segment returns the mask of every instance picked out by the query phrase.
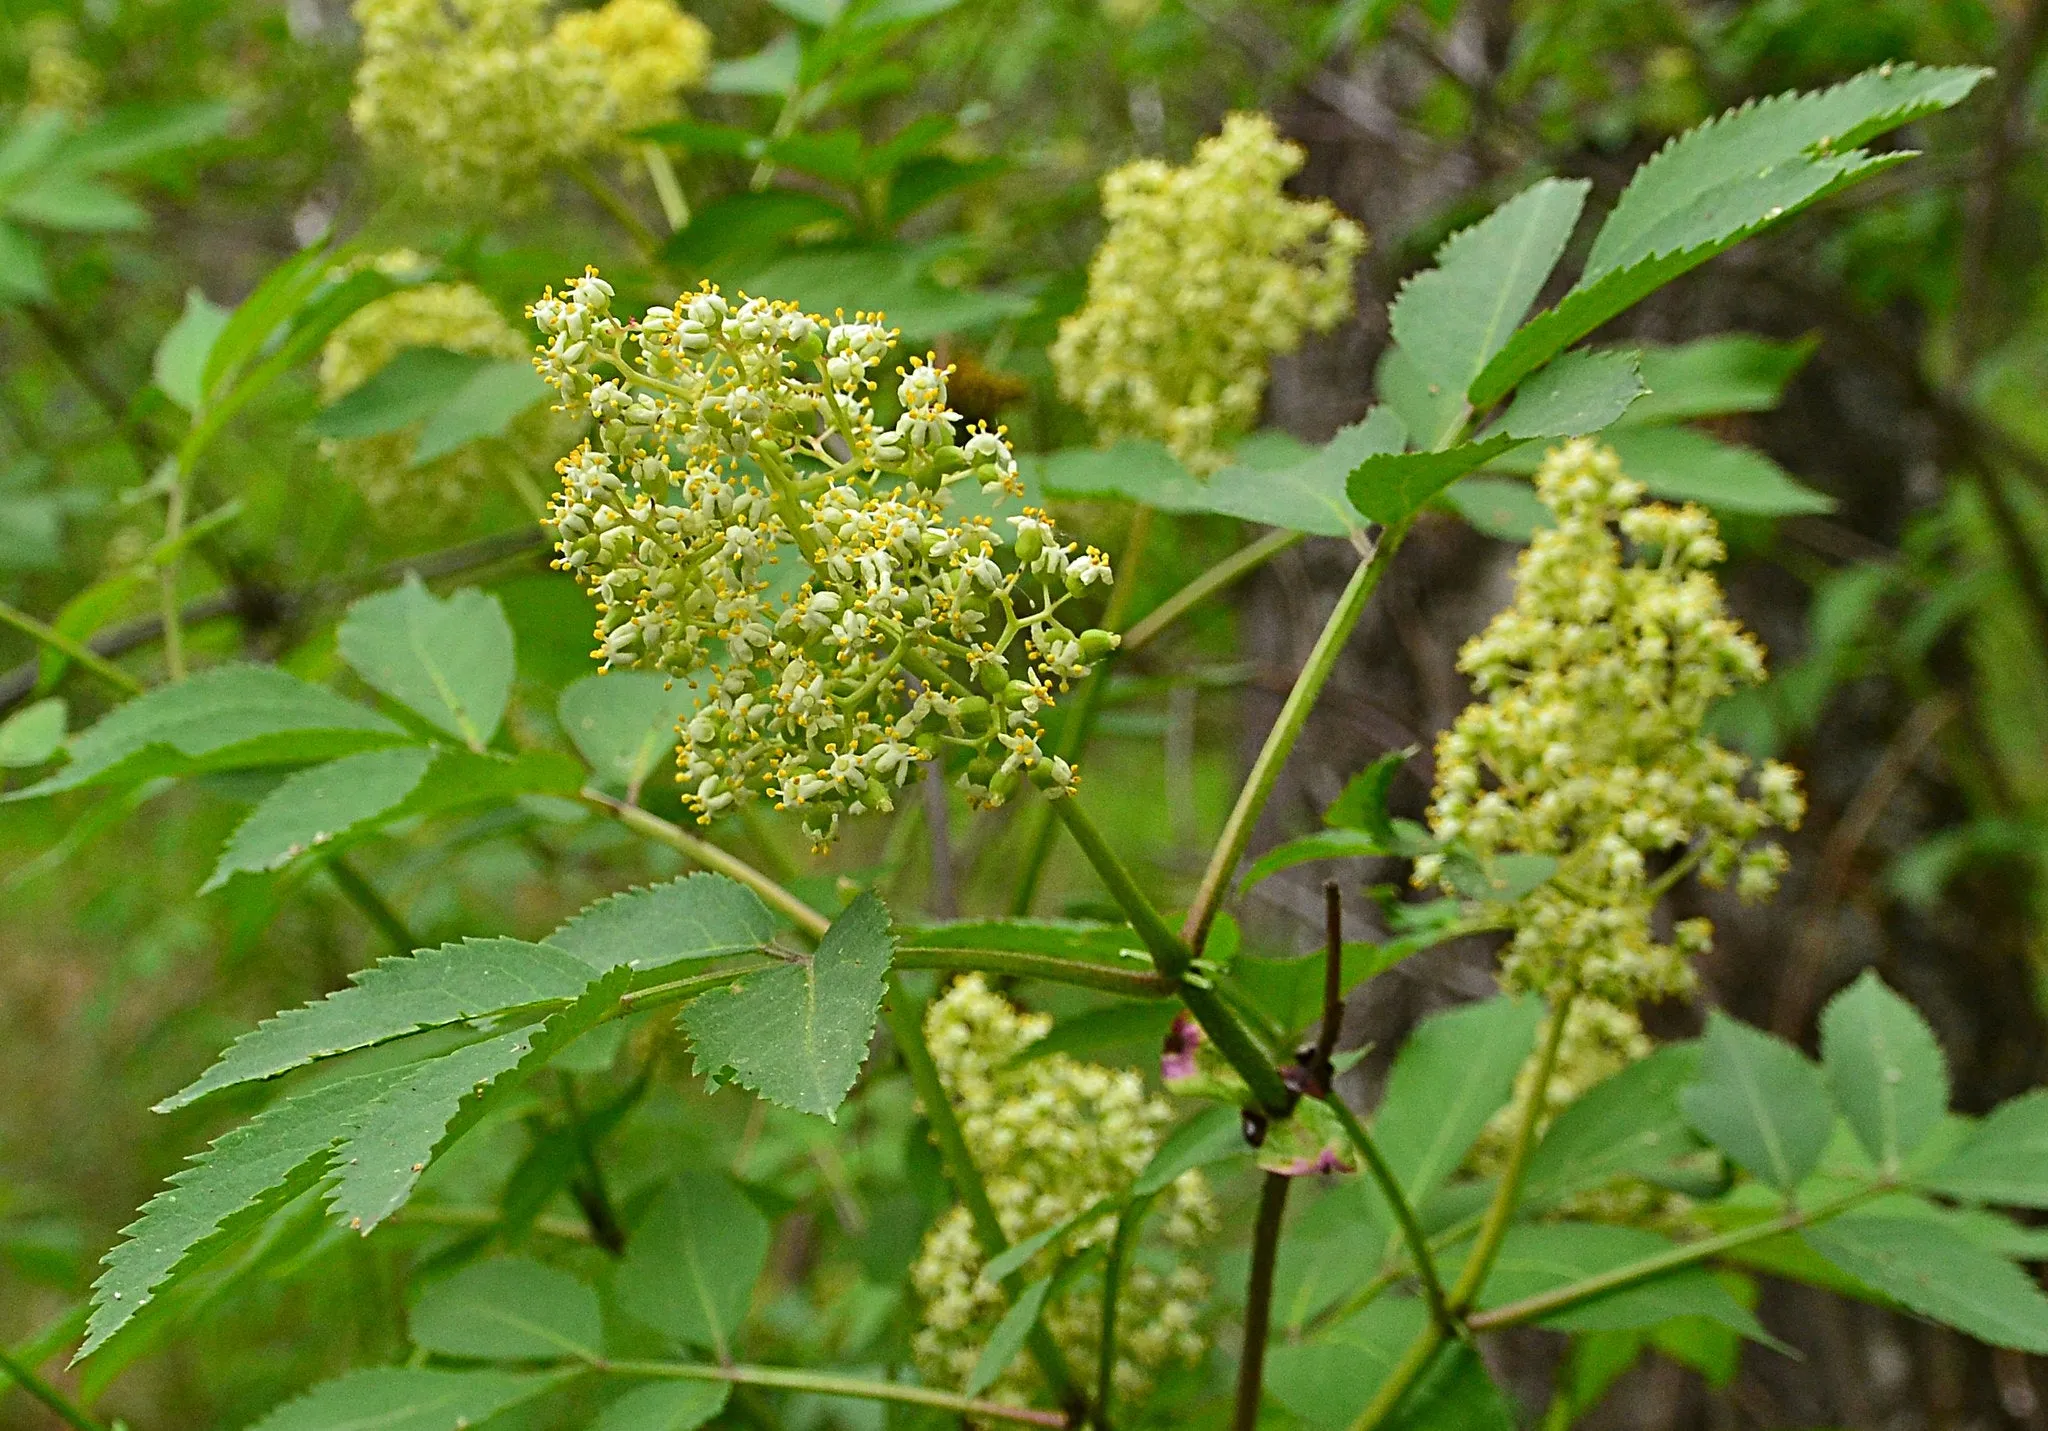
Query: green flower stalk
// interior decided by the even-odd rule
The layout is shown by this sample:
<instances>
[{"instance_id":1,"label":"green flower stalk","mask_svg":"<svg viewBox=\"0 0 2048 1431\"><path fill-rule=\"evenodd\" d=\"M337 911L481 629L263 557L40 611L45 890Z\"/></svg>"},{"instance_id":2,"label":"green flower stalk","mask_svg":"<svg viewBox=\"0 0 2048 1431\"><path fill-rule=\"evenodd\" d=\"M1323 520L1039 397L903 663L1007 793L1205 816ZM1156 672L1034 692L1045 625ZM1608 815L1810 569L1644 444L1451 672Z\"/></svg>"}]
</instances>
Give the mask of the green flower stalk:
<instances>
[{"instance_id":1,"label":"green flower stalk","mask_svg":"<svg viewBox=\"0 0 2048 1431\"><path fill-rule=\"evenodd\" d=\"M1500 855L1537 854L1558 860L1556 876L1496 912L1515 933L1502 961L1505 984L1558 998L1581 993L1625 1011L1643 999L1684 993L1695 978L1689 959L1712 944L1709 920L1681 920L1668 944L1653 935L1653 912L1667 885L1695 866L1707 883L1733 882L1745 900L1768 897L1786 863L1783 849L1758 837L1773 827L1796 828L1805 810L1796 771L1773 760L1758 764L1719 745L1702 727L1713 702L1764 677L1763 648L1726 614L1722 592L1709 567L1725 556L1712 518L1698 506L1643 505L1643 487L1625 477L1614 452L1581 439L1550 453L1536 476L1537 491L1556 524L1537 533L1518 564L1515 601L1461 651L1459 665L1481 696L1440 739L1430 826L1439 840L1461 846L1485 865ZM1417 861L1417 884L1451 883L1445 854Z\"/></svg>"},{"instance_id":2,"label":"green flower stalk","mask_svg":"<svg viewBox=\"0 0 2048 1431\"><path fill-rule=\"evenodd\" d=\"M1352 310L1352 265L1365 246L1364 231L1326 201L1289 199L1281 187L1305 162L1303 150L1282 140L1264 114L1234 114L1183 168L1143 159L1106 175L1101 188L1109 231L1091 264L1085 306L1063 322L1051 354L1062 394L1089 413L1103 438L1155 437L1191 469L1204 473L1222 466L1234 441L1255 425L1268 380L1268 359L1297 347L1307 331L1327 332Z\"/></svg>"},{"instance_id":3,"label":"green flower stalk","mask_svg":"<svg viewBox=\"0 0 2048 1431\"><path fill-rule=\"evenodd\" d=\"M926 1039L1005 1234L1013 1244L1074 1218L1106 1199L1123 1200L1173 1122L1166 1100L1146 1096L1140 1075L1052 1055L1018 1063L1016 1057L1051 1030L1050 1017L1020 1011L976 974L963 977L926 1012ZM1168 1187L1148 1224L1153 1240L1123 1271L1115 1378L1120 1401L1142 1397L1165 1366L1199 1359L1205 1344L1199 1327L1210 1284L1191 1256L1217 1229L1217 1212L1202 1174L1189 1172ZM971 1373L1006 1304L1002 1288L981 1274L984 1257L966 1208L955 1206L933 1224L911 1273L923 1316L912 1346L920 1372L932 1385L958 1385ZM1044 1321L1071 1365L1094 1366L1099 1353L1101 1282L1099 1273L1076 1278L1047 1304ZM1108 1246L1116 1231L1115 1207L1084 1220L1040 1255L1026 1276L1046 1276L1060 1260ZM989 1393L1001 1399L1027 1399L1042 1390L1028 1359L1020 1357Z\"/></svg>"},{"instance_id":4,"label":"green flower stalk","mask_svg":"<svg viewBox=\"0 0 2048 1431\"><path fill-rule=\"evenodd\" d=\"M874 409L875 372L897 340L876 314L830 320L760 297L732 303L710 284L629 324L611 313L612 288L592 271L531 309L546 342L536 363L568 407L593 418L596 435L559 464L563 487L551 506L561 559L597 602L596 655L606 669L641 668L693 680L704 699L682 726L679 766L685 801L703 821L762 795L801 814L820 846L833 839L841 815L888 809L919 765L952 751L963 756L961 783L975 804L998 805L1029 779L1057 797L1074 790L1078 773L1040 748L1044 710L1117 643L1109 632L1070 629L1071 609L1114 577L1103 553L1061 541L1044 512L1029 508L1006 519L1008 542L991 518L950 513L957 489L1021 495L1015 460L1001 430L965 426L947 404L947 370L921 358L898 370L899 418L885 427Z\"/></svg>"}]
</instances>

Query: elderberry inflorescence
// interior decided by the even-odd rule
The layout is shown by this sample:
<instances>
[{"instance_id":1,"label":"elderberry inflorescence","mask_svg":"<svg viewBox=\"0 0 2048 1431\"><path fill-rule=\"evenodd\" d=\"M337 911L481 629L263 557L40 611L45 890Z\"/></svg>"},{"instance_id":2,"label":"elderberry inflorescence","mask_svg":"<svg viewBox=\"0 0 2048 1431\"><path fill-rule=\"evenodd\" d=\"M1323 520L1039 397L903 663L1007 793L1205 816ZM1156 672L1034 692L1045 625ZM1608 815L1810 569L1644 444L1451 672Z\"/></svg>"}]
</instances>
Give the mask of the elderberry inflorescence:
<instances>
[{"instance_id":1,"label":"elderberry inflorescence","mask_svg":"<svg viewBox=\"0 0 2048 1431\"><path fill-rule=\"evenodd\" d=\"M594 419L595 435L558 464L563 483L549 510L560 539L558 563L590 591L600 611L595 655L606 669L639 668L693 680L704 699L683 725L679 764L685 802L703 821L760 795L801 814L814 841L829 843L842 815L886 809L919 765L952 750L963 758L960 782L976 805L999 805L1029 779L1055 797L1072 793L1078 773L1041 749L1043 711L1117 643L1108 631L1070 629L1073 609L1113 578L1103 553L1061 541L1046 513L1027 507L1004 522L950 513L957 490L1022 495L1015 460L1001 430L965 426L947 404L947 370L921 358L898 370L899 417L887 425L877 419L874 375L898 337L875 313L827 320L783 301L726 296L709 284L629 323L612 314L612 288L593 270L532 306L546 343L535 362L567 406Z\"/></svg>"}]
</instances>

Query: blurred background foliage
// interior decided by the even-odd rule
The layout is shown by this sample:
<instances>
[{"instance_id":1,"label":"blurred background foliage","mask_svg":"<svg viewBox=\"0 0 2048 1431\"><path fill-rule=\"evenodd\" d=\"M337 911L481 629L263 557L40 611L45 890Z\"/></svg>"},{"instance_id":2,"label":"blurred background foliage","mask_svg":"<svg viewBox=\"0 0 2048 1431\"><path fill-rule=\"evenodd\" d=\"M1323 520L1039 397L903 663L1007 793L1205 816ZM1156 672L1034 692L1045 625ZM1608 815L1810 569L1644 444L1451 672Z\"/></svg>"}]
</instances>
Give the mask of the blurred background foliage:
<instances>
[{"instance_id":1,"label":"blurred background foliage","mask_svg":"<svg viewBox=\"0 0 2048 1431\"><path fill-rule=\"evenodd\" d=\"M352 257L410 249L428 280L473 282L516 328L540 286L598 262L635 309L706 276L832 308L876 307L959 366L955 405L1009 425L1021 452L1086 446L1086 423L1058 401L1044 353L1100 235L1096 180L1135 155L1180 158L1232 108L1266 108L1311 157L1295 188L1332 199L1370 231L1354 322L1278 364L1268 425L1318 442L1368 405L1387 299L1445 235L1543 173L1588 177L1604 199L1666 138L1732 104L1894 60L1998 66L1987 95L1906 135L1928 157L1701 271L1628 316L1625 337L1663 343L1738 328L1793 346L1754 410L1711 430L1830 499L1794 516L1721 506L1735 610L1772 648L1772 683L1720 712L1726 738L1806 768L1814 800L1784 896L1761 912L1717 904L1710 1000L1807 1041L1820 1003L1867 966L1910 995L1940 1031L1964 1108L1981 1109L2048 1074L2048 352L2042 78L2048 7L2034 0L1339 0L868 0L706 0L716 64L685 115L504 212L436 206L401 168L372 165L347 118L358 33L340 0L7 0L0 23L0 600L150 677L160 661L158 471L187 428L158 345L194 304L236 305L282 262L331 233ZM326 869L190 896L262 784L226 776L96 804L71 798L0 815L0 1342L36 1354L63 1341L99 1251L185 1152L243 1108L146 1112L256 1019L334 987L391 943L343 883L370 880L412 941L541 930L595 896L680 869L621 830L548 800L398 831ZM315 365L297 363L236 412L191 472L197 528L178 571L195 661L244 653L345 683L332 632L344 601L410 571L494 590L518 636L514 721L522 743L567 745L556 700L588 668L585 598L547 570L529 502L551 459L499 410L450 417L484 485L458 510L376 509L337 464ZM867 1099L845 1133L672 1076L617 1129L614 1157L692 1144L733 1167L780 1222L762 1318L789 1355L890 1362L908 1334L900 1283L939 1184L900 1085ZM1158 881L1192 886L1199 856L1345 572L1343 544L1308 543L1117 671L1089 766L1091 799ZM1622 1380L1587 1426L2048 1426L2048 1375L2023 1359L1815 1291L1767 1285L1806 1360L1758 1352L1719 1369L1654 1358ZM112 1380L104 1406L140 1426L240 1425L326 1373L403 1354L404 1269L458 1255L471 1231L405 1219L373 1244L308 1225ZM1427 517L1377 601L1266 818L1261 845L1303 830L1365 759L1433 737L1465 700L1453 655L1507 595L1515 489L1476 489ZM1024 835L1009 816L921 807L855 826L828 863L773 819L732 837L826 908L868 882L933 913L1006 907ZM97 718L111 692L0 628L0 768L42 764L48 732ZM1450 948L1374 984L1347 1037L1391 1042L1424 1011L1487 987L1485 950ZM1239 544L1236 522L1180 515L1151 526L1131 608L1143 612ZM1244 947L1295 951L1314 939L1319 868L1264 882L1245 916ZM562 1116L547 1099L455 1160L443 1190L496 1187ZM1507 1351L1506 1382L1540 1407L1556 1348L1535 1332ZM1037 907L1090 913L1093 883L1059 852ZM1076 502L1062 516L1085 539L1124 552L1126 511ZM605 1098L682 1059L673 1043L597 1080ZM567 1201L543 1201L531 1235L588 1240ZM881 1412L820 1402L788 1413L865 1429ZM1395 809L1415 814L1429 783L1426 755L1396 782ZM0 1426L44 1426L26 1398L0 1395ZM1660 1033L1695 1031L1699 1008L1656 1010ZM1103 1044L1139 1057L1149 1032L1107 1029ZM1242 1226L1249 1187L1226 1189L1226 1225Z\"/></svg>"}]
</instances>

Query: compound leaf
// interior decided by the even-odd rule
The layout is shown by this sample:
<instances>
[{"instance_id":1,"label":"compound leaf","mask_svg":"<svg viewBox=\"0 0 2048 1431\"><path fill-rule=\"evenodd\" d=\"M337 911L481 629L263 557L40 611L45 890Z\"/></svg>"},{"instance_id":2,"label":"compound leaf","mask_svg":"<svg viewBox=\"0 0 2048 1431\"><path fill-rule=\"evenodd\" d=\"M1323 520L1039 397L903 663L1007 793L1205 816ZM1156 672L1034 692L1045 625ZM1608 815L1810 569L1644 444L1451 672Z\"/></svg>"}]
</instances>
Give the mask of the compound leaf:
<instances>
[{"instance_id":1,"label":"compound leaf","mask_svg":"<svg viewBox=\"0 0 2048 1431\"><path fill-rule=\"evenodd\" d=\"M1560 1113L1532 1153L1525 1175L1525 1198L1534 1206L1543 1206L1577 1190L1600 1185L1619 1175L1653 1173L1699 1145L1679 1105L1679 1093L1699 1076L1700 1047L1696 1041L1667 1045L1590 1088Z\"/></svg>"},{"instance_id":2,"label":"compound leaf","mask_svg":"<svg viewBox=\"0 0 2048 1431\"><path fill-rule=\"evenodd\" d=\"M271 1018L237 1040L203 1076L156 1107L168 1112L228 1086L270 1077L319 1060L430 1029L502 1013L574 1000L598 974L591 965L555 947L507 938L487 938L447 944L409 956L387 958L353 975L351 985L323 998Z\"/></svg>"},{"instance_id":3,"label":"compound leaf","mask_svg":"<svg viewBox=\"0 0 2048 1431\"><path fill-rule=\"evenodd\" d=\"M1795 1047L1718 1013L1711 1017L1703 1045L1699 1080L1679 1094L1681 1105L1692 1126L1753 1175L1788 1193L1815 1168L1833 1132L1835 1112L1820 1072Z\"/></svg>"},{"instance_id":4,"label":"compound leaf","mask_svg":"<svg viewBox=\"0 0 2048 1431\"><path fill-rule=\"evenodd\" d=\"M700 871L659 885L622 892L589 905L547 937L548 944L601 971L623 966L640 970L688 960L738 953L763 947L774 937L779 923L756 894L726 876Z\"/></svg>"},{"instance_id":5,"label":"compound leaf","mask_svg":"<svg viewBox=\"0 0 2048 1431\"><path fill-rule=\"evenodd\" d=\"M702 995L685 1009L681 1018L695 1045L697 1072L710 1076L730 1067L740 1082L771 1101L832 1119L859 1074L873 1032L894 947L887 908L870 891L857 898L831 926L814 953L798 961L740 976L730 988Z\"/></svg>"},{"instance_id":6,"label":"compound leaf","mask_svg":"<svg viewBox=\"0 0 2048 1431\"><path fill-rule=\"evenodd\" d=\"M767 1260L772 1231L768 1220L729 1178L720 1173L696 1170L683 1173L654 1203L634 1231L613 1284L619 1307L646 1326L680 1342L728 1356Z\"/></svg>"},{"instance_id":7,"label":"compound leaf","mask_svg":"<svg viewBox=\"0 0 2048 1431\"><path fill-rule=\"evenodd\" d=\"M216 889L236 874L280 870L299 855L329 842L341 833L397 807L419 785L436 753L426 746L401 746L361 752L290 775L258 803L233 833L200 893Z\"/></svg>"},{"instance_id":8,"label":"compound leaf","mask_svg":"<svg viewBox=\"0 0 2048 1431\"><path fill-rule=\"evenodd\" d=\"M1854 984L1830 1000L1820 1016L1822 1067L1837 1106L1881 1171L1894 1174L1942 1120L1947 1108L1949 1086L1944 1057L1931 1029L1917 1011L1867 970Z\"/></svg>"},{"instance_id":9,"label":"compound leaf","mask_svg":"<svg viewBox=\"0 0 2048 1431\"><path fill-rule=\"evenodd\" d=\"M1849 1214L1803 1232L1802 1239L1842 1272L1909 1310L1951 1326L1989 1344L2039 1354L2048 1353L2048 1299L2021 1268L1939 1222L1925 1218Z\"/></svg>"},{"instance_id":10,"label":"compound leaf","mask_svg":"<svg viewBox=\"0 0 2048 1431\"><path fill-rule=\"evenodd\" d=\"M1951 1156L1941 1162L1923 1181L1930 1188L1961 1200L2048 1209L2048 1090L2036 1090L1998 1105L1970 1134Z\"/></svg>"},{"instance_id":11,"label":"compound leaf","mask_svg":"<svg viewBox=\"0 0 2048 1431\"><path fill-rule=\"evenodd\" d=\"M466 588L445 599L433 596L414 575L403 586L354 602L336 633L339 652L368 684L480 752L496 733L510 692L514 669L514 637L497 597Z\"/></svg>"},{"instance_id":12,"label":"compound leaf","mask_svg":"<svg viewBox=\"0 0 2048 1431\"><path fill-rule=\"evenodd\" d=\"M1541 1000L1502 996L1448 1010L1423 1020L1396 1057L1373 1128L1387 1161L1414 1203L1423 1203L1457 1167L1487 1122L1510 1096L1515 1076L1529 1052L1543 1011Z\"/></svg>"},{"instance_id":13,"label":"compound leaf","mask_svg":"<svg viewBox=\"0 0 2048 1431\"><path fill-rule=\"evenodd\" d=\"M589 1431L693 1431L718 1414L724 1407L730 1395L730 1384L720 1381L695 1381L671 1380L642 1385L612 1402L592 1425Z\"/></svg>"},{"instance_id":14,"label":"compound leaf","mask_svg":"<svg viewBox=\"0 0 2048 1431\"><path fill-rule=\"evenodd\" d=\"M602 1318L597 1292L569 1272L523 1257L499 1257L470 1265L427 1287L412 1304L409 1321L412 1342L426 1351L450 1356L495 1360L517 1360L595 1356L602 1348Z\"/></svg>"},{"instance_id":15,"label":"compound leaf","mask_svg":"<svg viewBox=\"0 0 2048 1431\"><path fill-rule=\"evenodd\" d=\"M578 1373L575 1369L551 1372L517 1373L489 1370L448 1370L388 1367L355 1371L321 1384L266 1416L250 1431L462 1431L512 1407L542 1395Z\"/></svg>"}]
</instances>

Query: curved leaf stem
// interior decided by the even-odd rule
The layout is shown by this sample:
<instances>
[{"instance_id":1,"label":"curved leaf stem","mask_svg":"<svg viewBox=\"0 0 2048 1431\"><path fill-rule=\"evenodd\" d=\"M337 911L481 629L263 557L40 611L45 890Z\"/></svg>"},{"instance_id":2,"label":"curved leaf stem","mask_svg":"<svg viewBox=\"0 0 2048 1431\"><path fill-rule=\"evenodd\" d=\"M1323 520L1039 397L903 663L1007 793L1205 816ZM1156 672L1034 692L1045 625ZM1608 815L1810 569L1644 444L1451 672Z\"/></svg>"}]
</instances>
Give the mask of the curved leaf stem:
<instances>
[{"instance_id":1,"label":"curved leaf stem","mask_svg":"<svg viewBox=\"0 0 2048 1431\"><path fill-rule=\"evenodd\" d=\"M986 1189L925 1038L919 1009L892 971L888 977L884 1001L884 1015L959 1200L967 1210L986 1259L992 1260L1011 1246ZM1043 1321L1033 1325L1027 1344L1054 1397L1067 1408L1071 1420L1056 1420L1050 1424L1080 1424L1087 1403ZM1020 1268L1002 1280L1012 1302L1026 1286Z\"/></svg>"},{"instance_id":2,"label":"curved leaf stem","mask_svg":"<svg viewBox=\"0 0 2048 1431\"><path fill-rule=\"evenodd\" d=\"M1345 1102L1333 1092L1323 1100L1339 1120L1393 1212L1422 1287L1433 1327L1447 1333L1454 1323L1429 1242L1413 1206L1374 1139Z\"/></svg>"},{"instance_id":3,"label":"curved leaf stem","mask_svg":"<svg viewBox=\"0 0 2048 1431\"><path fill-rule=\"evenodd\" d=\"M84 644L4 602L0 602L0 621L15 628L39 644L58 652L127 695L138 695L145 689L142 682L104 658Z\"/></svg>"},{"instance_id":4,"label":"curved leaf stem","mask_svg":"<svg viewBox=\"0 0 2048 1431\"><path fill-rule=\"evenodd\" d=\"M1274 557L1305 539L1305 533L1276 528L1207 569L1151 610L1125 633L1119 650L1128 654L1143 648L1194 607L1252 573Z\"/></svg>"},{"instance_id":5,"label":"curved leaf stem","mask_svg":"<svg viewBox=\"0 0 2048 1431\"><path fill-rule=\"evenodd\" d=\"M594 1359L588 1363L592 1370L614 1375L685 1380L716 1381L813 1393L817 1394L924 1406L981 1418L1057 1428L1070 1424L1065 1414L1021 1407L924 1387L792 1369L742 1364L720 1365L654 1361L618 1361Z\"/></svg>"},{"instance_id":6,"label":"curved leaf stem","mask_svg":"<svg viewBox=\"0 0 2048 1431\"><path fill-rule=\"evenodd\" d=\"M618 192L581 159L567 158L557 161L563 172L580 187L624 229L633 243L648 261L658 261L663 243Z\"/></svg>"},{"instance_id":7,"label":"curved leaf stem","mask_svg":"<svg viewBox=\"0 0 2048 1431\"><path fill-rule=\"evenodd\" d=\"M1438 1323L1430 1321L1410 1344L1370 1401L1351 1424L1349 1431L1371 1431L1382 1424L1405 1396L1414 1383L1426 1372L1448 1335Z\"/></svg>"},{"instance_id":8,"label":"curved leaf stem","mask_svg":"<svg viewBox=\"0 0 2048 1431\"><path fill-rule=\"evenodd\" d=\"M1188 947L1199 954L1252 832L1294 744L1381 577L1406 534L1408 521L1387 529L1361 559L1322 630L1248 776L1216 846L1181 932Z\"/></svg>"},{"instance_id":9,"label":"curved leaf stem","mask_svg":"<svg viewBox=\"0 0 2048 1431\"><path fill-rule=\"evenodd\" d=\"M367 879L342 855L337 854L324 861L328 874L342 893L384 937L396 953L402 956L409 955L420 947L405 922Z\"/></svg>"},{"instance_id":10,"label":"curved leaf stem","mask_svg":"<svg viewBox=\"0 0 2048 1431\"><path fill-rule=\"evenodd\" d=\"M723 874L750 888L811 938L821 938L831 921L764 873L730 853L663 818L590 786L578 792L582 800L609 814L635 832L669 846L706 869Z\"/></svg>"},{"instance_id":11,"label":"curved leaf stem","mask_svg":"<svg viewBox=\"0 0 2048 1431\"><path fill-rule=\"evenodd\" d=\"M974 970L1032 978L1139 999L1171 997L1175 987L1162 976L1133 967L1026 952L952 947L900 947L892 964L897 968L921 968L953 971Z\"/></svg>"},{"instance_id":12,"label":"curved leaf stem","mask_svg":"<svg viewBox=\"0 0 2048 1431\"><path fill-rule=\"evenodd\" d=\"M4 1349L0 1349L0 1377L10 1378L28 1395L40 1403L73 1431L106 1431L105 1426Z\"/></svg>"},{"instance_id":13,"label":"curved leaf stem","mask_svg":"<svg viewBox=\"0 0 2048 1431\"><path fill-rule=\"evenodd\" d=\"M1153 1194L1134 1198L1122 1211L1105 1261L1097 1371L1097 1388L1093 1419L1097 1431L1112 1431L1111 1410L1113 1403L1119 1304L1124 1263L1145 1217L1157 1196Z\"/></svg>"}]
</instances>

